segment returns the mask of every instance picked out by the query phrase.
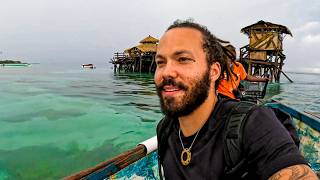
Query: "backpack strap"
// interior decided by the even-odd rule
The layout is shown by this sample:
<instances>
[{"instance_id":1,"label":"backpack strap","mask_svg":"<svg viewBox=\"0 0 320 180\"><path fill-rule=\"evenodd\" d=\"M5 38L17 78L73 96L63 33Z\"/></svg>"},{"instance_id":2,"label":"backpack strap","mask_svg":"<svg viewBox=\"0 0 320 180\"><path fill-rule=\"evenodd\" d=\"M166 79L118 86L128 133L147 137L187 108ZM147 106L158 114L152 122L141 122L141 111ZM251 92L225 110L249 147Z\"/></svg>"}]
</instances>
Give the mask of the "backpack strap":
<instances>
[{"instance_id":1,"label":"backpack strap","mask_svg":"<svg viewBox=\"0 0 320 180\"><path fill-rule=\"evenodd\" d=\"M243 153L242 147L243 132L247 117L250 113L253 108L257 106L256 104L249 102L242 101L237 103L233 106L226 119L224 130L225 130L224 139L224 153L226 166L225 171L226 176L231 176L242 177L245 172L246 174L246 159Z\"/></svg>"},{"instance_id":2,"label":"backpack strap","mask_svg":"<svg viewBox=\"0 0 320 180\"><path fill-rule=\"evenodd\" d=\"M159 176L160 180L162 180L164 179L163 174L162 164L164 156L165 151L168 144L167 140L171 131L172 131L173 125L173 119L169 118L165 116L159 123L158 123L156 132L157 131L158 151L158 164Z\"/></svg>"}]
</instances>

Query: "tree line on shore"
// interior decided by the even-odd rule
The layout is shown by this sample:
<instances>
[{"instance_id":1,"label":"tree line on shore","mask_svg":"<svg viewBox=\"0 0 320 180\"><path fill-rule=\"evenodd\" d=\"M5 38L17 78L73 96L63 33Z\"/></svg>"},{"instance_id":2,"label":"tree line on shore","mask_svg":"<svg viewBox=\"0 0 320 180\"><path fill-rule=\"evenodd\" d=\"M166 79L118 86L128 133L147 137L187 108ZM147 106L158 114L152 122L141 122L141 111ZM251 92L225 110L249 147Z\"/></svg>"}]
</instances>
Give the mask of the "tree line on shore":
<instances>
[{"instance_id":1,"label":"tree line on shore","mask_svg":"<svg viewBox=\"0 0 320 180\"><path fill-rule=\"evenodd\" d=\"M7 60L0 60L0 64L21 64L22 62L21 61Z\"/></svg>"}]
</instances>

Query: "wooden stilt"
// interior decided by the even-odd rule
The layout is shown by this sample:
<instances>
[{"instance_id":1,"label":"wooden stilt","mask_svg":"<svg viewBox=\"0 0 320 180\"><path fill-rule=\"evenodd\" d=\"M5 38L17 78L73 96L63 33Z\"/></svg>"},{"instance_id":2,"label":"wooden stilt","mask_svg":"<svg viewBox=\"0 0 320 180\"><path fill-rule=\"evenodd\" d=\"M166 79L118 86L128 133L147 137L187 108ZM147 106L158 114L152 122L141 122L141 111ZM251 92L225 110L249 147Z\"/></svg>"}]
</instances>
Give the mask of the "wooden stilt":
<instances>
[{"instance_id":1,"label":"wooden stilt","mask_svg":"<svg viewBox=\"0 0 320 180\"><path fill-rule=\"evenodd\" d=\"M149 73L151 73L153 66L153 65L155 61L155 56L152 56L152 60L151 64L149 68Z\"/></svg>"},{"instance_id":2,"label":"wooden stilt","mask_svg":"<svg viewBox=\"0 0 320 180\"><path fill-rule=\"evenodd\" d=\"M139 63L139 73L141 73L142 63L142 56L140 56L139 61L140 65Z\"/></svg>"},{"instance_id":3,"label":"wooden stilt","mask_svg":"<svg viewBox=\"0 0 320 180\"><path fill-rule=\"evenodd\" d=\"M274 67L277 68L279 72L283 74L292 84L293 82L281 69L276 66Z\"/></svg>"}]
</instances>

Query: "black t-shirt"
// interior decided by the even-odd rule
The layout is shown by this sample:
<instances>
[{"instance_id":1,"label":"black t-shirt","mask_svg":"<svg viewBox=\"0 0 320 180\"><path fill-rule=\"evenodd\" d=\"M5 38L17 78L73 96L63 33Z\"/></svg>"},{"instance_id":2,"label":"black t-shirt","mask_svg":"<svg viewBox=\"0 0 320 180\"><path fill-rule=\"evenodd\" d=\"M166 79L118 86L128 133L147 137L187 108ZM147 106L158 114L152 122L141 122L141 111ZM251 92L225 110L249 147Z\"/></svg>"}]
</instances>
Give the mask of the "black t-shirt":
<instances>
[{"instance_id":1,"label":"black t-shirt","mask_svg":"<svg viewBox=\"0 0 320 180\"><path fill-rule=\"evenodd\" d=\"M248 161L249 173L253 179L266 179L278 171L286 167L299 164L306 164L305 159L301 156L299 151L288 132L277 119L272 110L260 107L257 107L250 115L247 120L244 130L243 147L244 153ZM209 119L201 129L195 141L191 150L191 162L186 166L182 165L180 158L181 153L183 149L178 135L179 129L179 124L177 119L170 119L174 121L172 130L168 138L168 144L164 151L163 165L165 180L192 179L224 179L225 157L224 159L223 144L224 126L225 124L220 112L223 112L223 103L219 102L216 106ZM186 148L190 147L195 135L185 138L181 132L182 140Z\"/></svg>"}]
</instances>

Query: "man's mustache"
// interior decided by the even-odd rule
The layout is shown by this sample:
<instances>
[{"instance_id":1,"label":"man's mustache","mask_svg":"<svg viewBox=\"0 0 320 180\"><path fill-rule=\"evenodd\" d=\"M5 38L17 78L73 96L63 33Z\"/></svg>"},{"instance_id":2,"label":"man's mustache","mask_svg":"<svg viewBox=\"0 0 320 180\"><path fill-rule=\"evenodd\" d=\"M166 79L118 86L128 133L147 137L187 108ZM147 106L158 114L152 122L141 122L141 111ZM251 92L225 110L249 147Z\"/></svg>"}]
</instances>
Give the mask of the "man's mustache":
<instances>
[{"instance_id":1,"label":"man's mustache","mask_svg":"<svg viewBox=\"0 0 320 180\"><path fill-rule=\"evenodd\" d=\"M169 85L174 86L182 90L187 90L188 88L187 86L180 82L176 82L173 78L165 78L157 87L157 88L159 91L163 91L164 90L164 86Z\"/></svg>"}]
</instances>

